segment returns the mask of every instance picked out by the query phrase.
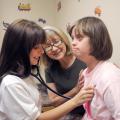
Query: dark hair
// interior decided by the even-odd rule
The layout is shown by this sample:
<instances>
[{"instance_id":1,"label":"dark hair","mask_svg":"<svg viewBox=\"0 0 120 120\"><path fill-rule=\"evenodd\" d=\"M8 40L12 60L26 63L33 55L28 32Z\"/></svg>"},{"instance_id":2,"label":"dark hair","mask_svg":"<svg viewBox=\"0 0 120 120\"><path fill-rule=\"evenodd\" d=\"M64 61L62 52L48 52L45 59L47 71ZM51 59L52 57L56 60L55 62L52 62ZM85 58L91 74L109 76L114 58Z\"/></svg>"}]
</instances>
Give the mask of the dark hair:
<instances>
[{"instance_id":1,"label":"dark hair","mask_svg":"<svg viewBox=\"0 0 120 120\"><path fill-rule=\"evenodd\" d=\"M109 34L107 29L105 25L102 20L98 19L100 18L92 17L87 17L83 18L77 21L76 25L76 29L80 35L82 33L88 36L89 38L90 36L90 44L92 49L91 54L92 55L97 59L100 60L105 60L109 59L112 55L113 48Z\"/></svg>"},{"instance_id":2,"label":"dark hair","mask_svg":"<svg viewBox=\"0 0 120 120\"><path fill-rule=\"evenodd\" d=\"M68 35L69 34L72 38L72 33L73 29L75 26L75 24L72 25L67 28Z\"/></svg>"},{"instance_id":3,"label":"dark hair","mask_svg":"<svg viewBox=\"0 0 120 120\"><path fill-rule=\"evenodd\" d=\"M29 55L32 48L36 45L40 43L44 43L46 39L45 31L42 28L32 21L27 20L23 19L15 21L13 23L9 25L4 36L4 37L0 54L0 77L6 73L9 72L14 72L23 77L26 77L30 75L31 69L30 60Z\"/></svg>"}]
</instances>

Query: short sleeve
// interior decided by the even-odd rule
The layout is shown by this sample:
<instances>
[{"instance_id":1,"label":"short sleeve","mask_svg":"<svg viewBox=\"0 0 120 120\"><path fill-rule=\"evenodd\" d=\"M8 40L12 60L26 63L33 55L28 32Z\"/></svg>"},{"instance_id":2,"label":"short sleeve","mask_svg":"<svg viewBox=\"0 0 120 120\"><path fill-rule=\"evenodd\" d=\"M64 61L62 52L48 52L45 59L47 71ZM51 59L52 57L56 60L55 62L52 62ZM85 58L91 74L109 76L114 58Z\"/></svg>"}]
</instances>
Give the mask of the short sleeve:
<instances>
[{"instance_id":1,"label":"short sleeve","mask_svg":"<svg viewBox=\"0 0 120 120\"><path fill-rule=\"evenodd\" d=\"M7 114L9 119L12 120L36 120L36 119L40 114L39 110L35 103L35 102L31 97L29 93L29 91L27 91L27 89L21 84L17 83L15 84L10 84L12 85L5 86L4 90L2 92L3 95L1 96L3 97L2 100L2 104L4 112Z\"/></svg>"}]
</instances>

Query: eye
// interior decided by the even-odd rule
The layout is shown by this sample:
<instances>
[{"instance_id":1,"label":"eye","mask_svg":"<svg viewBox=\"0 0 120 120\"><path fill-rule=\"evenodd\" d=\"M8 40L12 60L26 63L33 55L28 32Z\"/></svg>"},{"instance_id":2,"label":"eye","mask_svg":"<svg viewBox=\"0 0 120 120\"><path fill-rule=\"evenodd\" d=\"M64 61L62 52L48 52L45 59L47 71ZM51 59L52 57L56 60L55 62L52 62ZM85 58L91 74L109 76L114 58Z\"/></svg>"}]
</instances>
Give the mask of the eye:
<instances>
[{"instance_id":1,"label":"eye","mask_svg":"<svg viewBox=\"0 0 120 120\"><path fill-rule=\"evenodd\" d=\"M59 41L55 41L54 44L56 46L57 46L61 45L62 41L60 39Z\"/></svg>"},{"instance_id":2,"label":"eye","mask_svg":"<svg viewBox=\"0 0 120 120\"><path fill-rule=\"evenodd\" d=\"M79 41L80 41L85 37L83 35L79 34L77 34L76 37L78 40Z\"/></svg>"}]
</instances>

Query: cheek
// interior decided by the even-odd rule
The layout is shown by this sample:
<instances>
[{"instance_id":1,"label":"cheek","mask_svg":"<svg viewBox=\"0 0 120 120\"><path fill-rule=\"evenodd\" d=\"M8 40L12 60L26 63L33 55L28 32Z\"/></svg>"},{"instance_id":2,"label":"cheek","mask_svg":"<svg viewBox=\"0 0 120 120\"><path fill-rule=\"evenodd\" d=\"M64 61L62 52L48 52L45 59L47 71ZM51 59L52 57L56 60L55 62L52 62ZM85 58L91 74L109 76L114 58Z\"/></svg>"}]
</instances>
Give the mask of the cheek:
<instances>
[{"instance_id":1,"label":"cheek","mask_svg":"<svg viewBox=\"0 0 120 120\"><path fill-rule=\"evenodd\" d=\"M52 52L46 52L46 55L51 58L52 56Z\"/></svg>"},{"instance_id":2,"label":"cheek","mask_svg":"<svg viewBox=\"0 0 120 120\"><path fill-rule=\"evenodd\" d=\"M77 54L81 56L82 55L83 56L91 54L90 53L90 45L87 43L83 41L82 41L78 43L76 49L74 51L73 50L74 54L78 55Z\"/></svg>"},{"instance_id":3,"label":"cheek","mask_svg":"<svg viewBox=\"0 0 120 120\"><path fill-rule=\"evenodd\" d=\"M88 40L81 41L81 44L79 44L80 46L79 47L87 52L90 52L90 48L91 48Z\"/></svg>"},{"instance_id":4,"label":"cheek","mask_svg":"<svg viewBox=\"0 0 120 120\"><path fill-rule=\"evenodd\" d=\"M30 53L30 58L31 58L35 55L35 51L33 49Z\"/></svg>"},{"instance_id":5,"label":"cheek","mask_svg":"<svg viewBox=\"0 0 120 120\"><path fill-rule=\"evenodd\" d=\"M67 49L65 45L64 44L63 48L62 48L64 53L66 53Z\"/></svg>"},{"instance_id":6,"label":"cheek","mask_svg":"<svg viewBox=\"0 0 120 120\"><path fill-rule=\"evenodd\" d=\"M33 55L31 53L29 57L31 66L33 63L33 56L32 58Z\"/></svg>"},{"instance_id":7,"label":"cheek","mask_svg":"<svg viewBox=\"0 0 120 120\"><path fill-rule=\"evenodd\" d=\"M33 54L33 52L31 50L29 57L30 55L30 60L32 58Z\"/></svg>"}]
</instances>

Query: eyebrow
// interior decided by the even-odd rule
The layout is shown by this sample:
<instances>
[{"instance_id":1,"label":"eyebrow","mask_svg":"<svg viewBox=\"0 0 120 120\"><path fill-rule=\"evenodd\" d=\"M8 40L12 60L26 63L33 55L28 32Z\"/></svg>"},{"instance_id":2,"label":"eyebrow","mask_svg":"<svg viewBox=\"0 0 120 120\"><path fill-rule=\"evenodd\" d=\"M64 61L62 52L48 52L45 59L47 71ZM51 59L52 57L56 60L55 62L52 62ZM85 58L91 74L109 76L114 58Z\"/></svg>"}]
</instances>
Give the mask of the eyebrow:
<instances>
[{"instance_id":1,"label":"eyebrow","mask_svg":"<svg viewBox=\"0 0 120 120\"><path fill-rule=\"evenodd\" d=\"M61 40L61 38L58 38L50 41L47 41L46 44L54 43L55 40L55 42Z\"/></svg>"}]
</instances>

